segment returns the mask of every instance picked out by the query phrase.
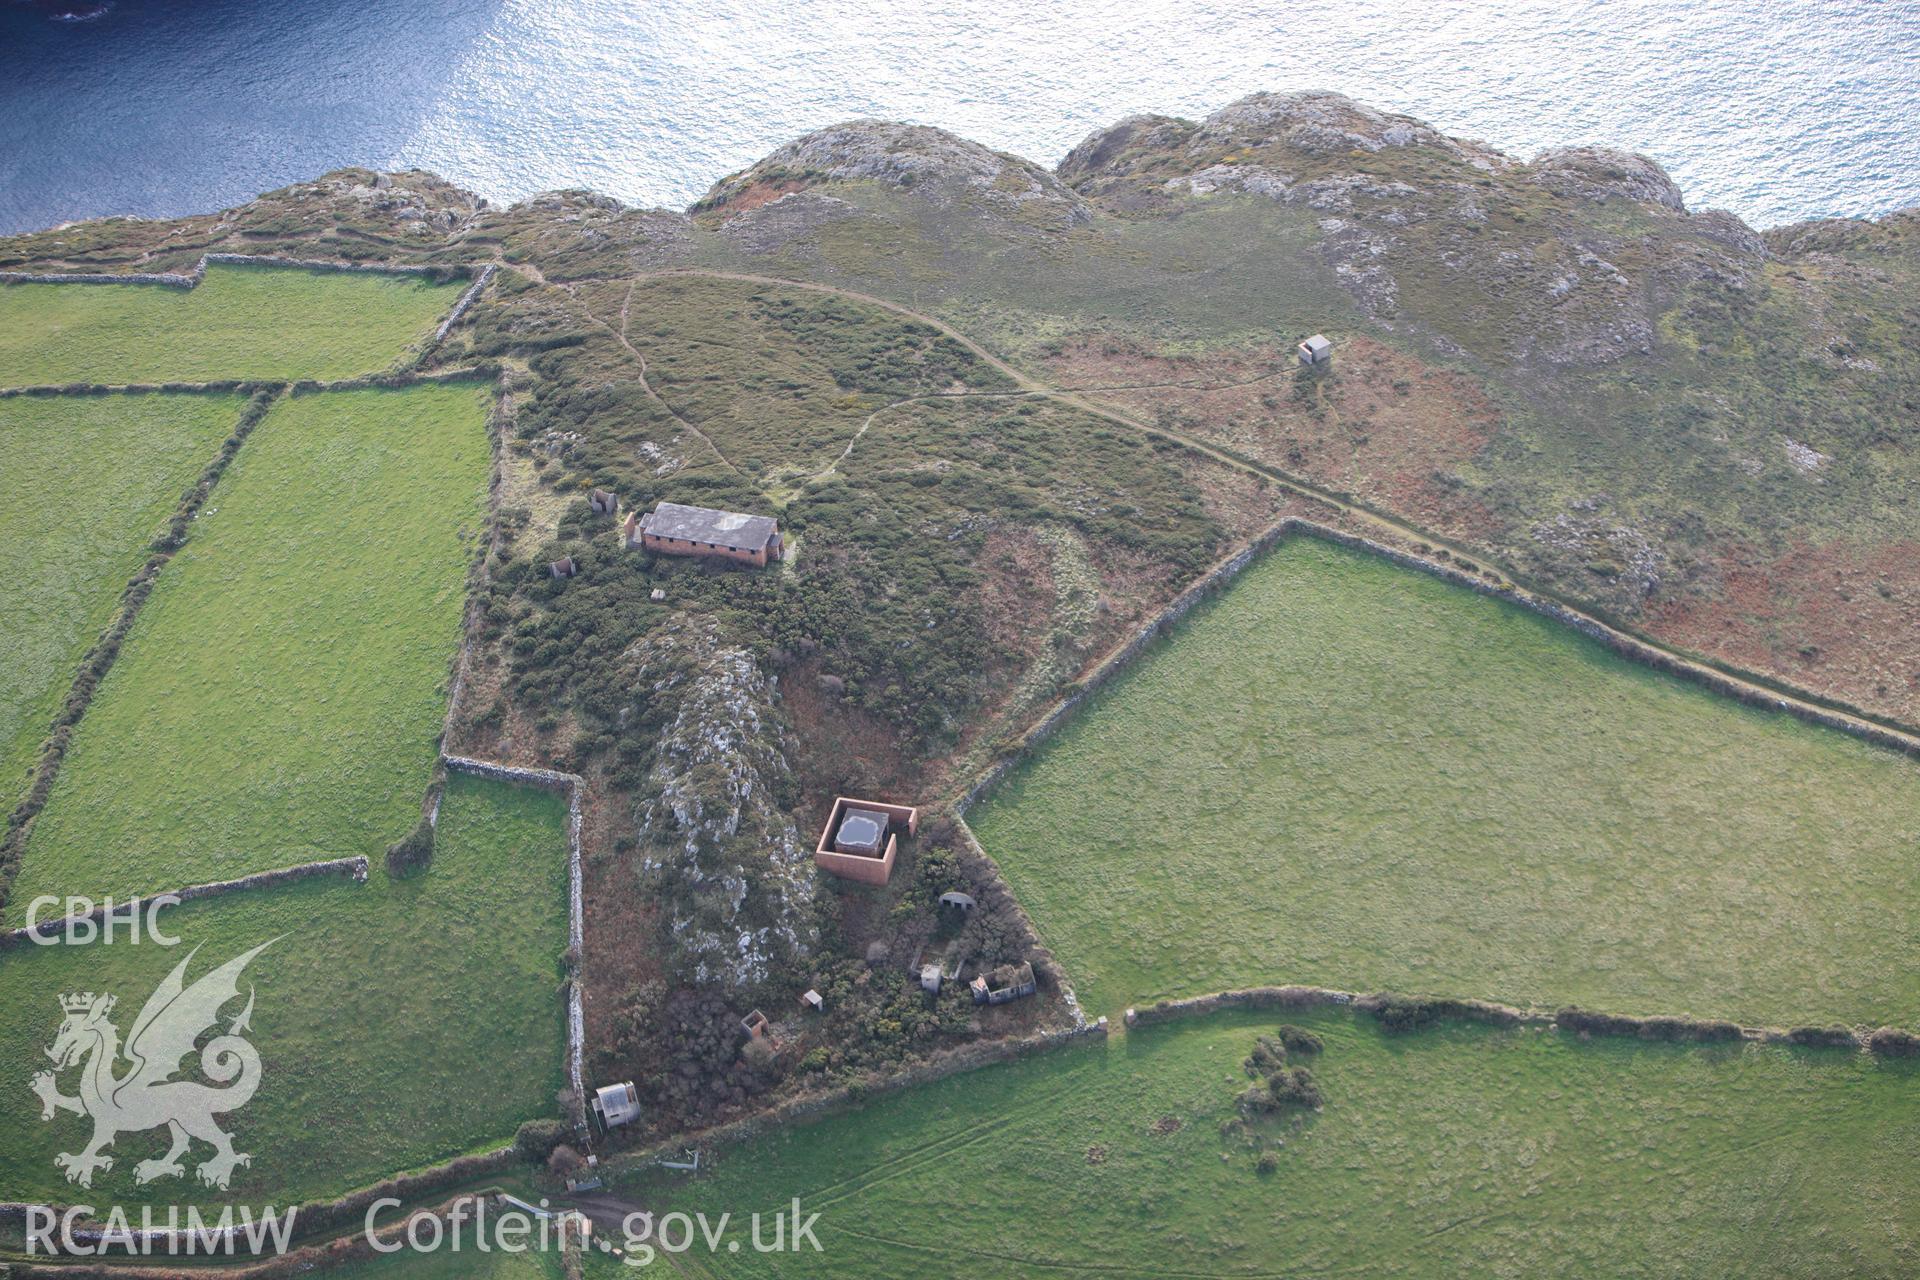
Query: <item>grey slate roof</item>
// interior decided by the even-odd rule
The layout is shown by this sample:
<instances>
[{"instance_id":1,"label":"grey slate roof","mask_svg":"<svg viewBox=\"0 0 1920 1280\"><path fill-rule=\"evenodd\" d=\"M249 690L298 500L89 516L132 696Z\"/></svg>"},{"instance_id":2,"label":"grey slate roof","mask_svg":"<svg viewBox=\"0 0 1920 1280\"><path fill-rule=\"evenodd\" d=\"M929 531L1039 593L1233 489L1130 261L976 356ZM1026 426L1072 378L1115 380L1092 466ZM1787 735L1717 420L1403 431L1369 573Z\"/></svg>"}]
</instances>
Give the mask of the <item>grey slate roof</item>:
<instances>
[{"instance_id":1,"label":"grey slate roof","mask_svg":"<svg viewBox=\"0 0 1920 1280\"><path fill-rule=\"evenodd\" d=\"M641 529L652 536L703 543L740 551L757 551L777 532L777 523L772 517L756 516L661 501L642 523Z\"/></svg>"}]
</instances>

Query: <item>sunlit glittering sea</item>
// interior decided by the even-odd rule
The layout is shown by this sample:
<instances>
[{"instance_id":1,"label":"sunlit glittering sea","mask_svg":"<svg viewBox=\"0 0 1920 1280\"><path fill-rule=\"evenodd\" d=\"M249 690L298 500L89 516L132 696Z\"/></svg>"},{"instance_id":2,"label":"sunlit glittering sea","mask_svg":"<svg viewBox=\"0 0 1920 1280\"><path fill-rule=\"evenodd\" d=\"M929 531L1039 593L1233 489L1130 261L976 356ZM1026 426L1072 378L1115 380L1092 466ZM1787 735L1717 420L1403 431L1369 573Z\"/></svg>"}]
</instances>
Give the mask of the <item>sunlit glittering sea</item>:
<instances>
[{"instance_id":1,"label":"sunlit glittering sea","mask_svg":"<svg viewBox=\"0 0 1920 1280\"><path fill-rule=\"evenodd\" d=\"M855 116L881 116L937 125L1050 164L1090 130L1136 111L1197 115L1255 89L1330 88L1525 156L1549 146L1588 141L1643 151L1667 166L1695 206L1726 206L1760 227L1820 215L1872 215L1920 203L1920 0L1715 0L1711 3L1354 0L1276 5L1111 0L741 3L737 0L490 0L119 0L90 22L55 21L44 4L0 0L0 231L112 213L168 215L213 209L341 164L427 167L497 200L562 186L588 186L636 203L678 206L798 132Z\"/></svg>"}]
</instances>

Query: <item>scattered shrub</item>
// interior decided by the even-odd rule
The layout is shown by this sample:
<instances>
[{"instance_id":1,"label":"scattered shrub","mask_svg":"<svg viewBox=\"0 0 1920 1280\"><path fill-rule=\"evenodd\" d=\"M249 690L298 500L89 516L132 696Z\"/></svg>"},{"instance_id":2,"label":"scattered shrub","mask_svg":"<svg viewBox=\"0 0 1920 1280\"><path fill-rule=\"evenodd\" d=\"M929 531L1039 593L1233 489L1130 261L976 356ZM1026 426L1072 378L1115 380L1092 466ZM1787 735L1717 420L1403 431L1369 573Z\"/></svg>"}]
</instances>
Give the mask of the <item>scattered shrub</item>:
<instances>
[{"instance_id":1,"label":"scattered shrub","mask_svg":"<svg viewBox=\"0 0 1920 1280\"><path fill-rule=\"evenodd\" d=\"M1723 1020L1706 1020L1671 1017L1636 1018L1631 1016L1601 1013L1568 1005L1555 1013L1555 1024L1563 1030L1593 1035L1631 1035L1642 1039L1682 1043L1711 1043L1739 1040L1743 1033L1738 1024Z\"/></svg>"},{"instance_id":2,"label":"scattered shrub","mask_svg":"<svg viewBox=\"0 0 1920 1280\"><path fill-rule=\"evenodd\" d=\"M1242 1065L1248 1074L1257 1078L1284 1068L1287 1061L1287 1047L1282 1038L1262 1035L1257 1037L1253 1051Z\"/></svg>"},{"instance_id":3,"label":"scattered shrub","mask_svg":"<svg viewBox=\"0 0 1920 1280\"><path fill-rule=\"evenodd\" d=\"M1275 1103L1282 1106L1317 1107L1322 1103L1322 1096L1310 1072L1306 1068L1297 1066L1270 1076L1267 1082L1268 1090Z\"/></svg>"},{"instance_id":4,"label":"scattered shrub","mask_svg":"<svg viewBox=\"0 0 1920 1280\"><path fill-rule=\"evenodd\" d=\"M1432 1024L1439 1016L1438 1001L1387 993L1370 1010L1385 1031L1394 1034L1403 1034L1422 1029Z\"/></svg>"},{"instance_id":5,"label":"scattered shrub","mask_svg":"<svg viewBox=\"0 0 1920 1280\"><path fill-rule=\"evenodd\" d=\"M1239 1096L1239 1105L1243 1113L1250 1115L1266 1115L1288 1107L1313 1108L1320 1106L1323 1098L1309 1070L1303 1067L1292 1067L1273 1072L1263 1084L1251 1086Z\"/></svg>"},{"instance_id":6,"label":"scattered shrub","mask_svg":"<svg viewBox=\"0 0 1920 1280\"><path fill-rule=\"evenodd\" d=\"M406 836L388 847L386 854L386 864L389 874L398 880L423 870L430 864L434 848L435 832L433 825L423 816Z\"/></svg>"},{"instance_id":7,"label":"scattered shrub","mask_svg":"<svg viewBox=\"0 0 1920 1280\"><path fill-rule=\"evenodd\" d=\"M1284 1107L1318 1107L1323 1099L1310 1072L1304 1067L1288 1065L1289 1035L1304 1053L1319 1053L1322 1047L1318 1038L1298 1027L1284 1026L1277 1035L1259 1035L1253 1050L1243 1065L1248 1074L1257 1078L1264 1077L1265 1083L1248 1089L1239 1096L1241 1112L1249 1115L1266 1114Z\"/></svg>"},{"instance_id":8,"label":"scattered shrub","mask_svg":"<svg viewBox=\"0 0 1920 1280\"><path fill-rule=\"evenodd\" d=\"M1637 1033L1637 1020L1618 1015L1614 1015L1585 1010L1575 1006L1566 1006L1555 1013L1555 1025L1569 1032L1599 1035L1621 1035Z\"/></svg>"}]
</instances>

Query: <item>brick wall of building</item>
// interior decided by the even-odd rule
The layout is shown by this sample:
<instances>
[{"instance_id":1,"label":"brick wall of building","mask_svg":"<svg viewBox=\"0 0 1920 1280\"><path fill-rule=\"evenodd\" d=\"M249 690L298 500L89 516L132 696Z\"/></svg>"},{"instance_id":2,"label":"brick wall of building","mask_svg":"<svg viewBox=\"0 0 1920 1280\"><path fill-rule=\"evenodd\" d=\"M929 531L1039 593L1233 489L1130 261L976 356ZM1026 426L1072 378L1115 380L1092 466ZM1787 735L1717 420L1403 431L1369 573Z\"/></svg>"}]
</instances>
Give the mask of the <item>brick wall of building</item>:
<instances>
[{"instance_id":1,"label":"brick wall of building","mask_svg":"<svg viewBox=\"0 0 1920 1280\"><path fill-rule=\"evenodd\" d=\"M642 532L641 543L644 549L657 554L702 556L728 560L764 568L768 557L766 548L749 552L686 540L657 537L650 533Z\"/></svg>"},{"instance_id":2,"label":"brick wall of building","mask_svg":"<svg viewBox=\"0 0 1920 1280\"><path fill-rule=\"evenodd\" d=\"M839 877L881 887L888 882L896 859L898 839L890 834L882 857L843 853L824 847L817 848L814 855L816 863L821 869Z\"/></svg>"}]
</instances>

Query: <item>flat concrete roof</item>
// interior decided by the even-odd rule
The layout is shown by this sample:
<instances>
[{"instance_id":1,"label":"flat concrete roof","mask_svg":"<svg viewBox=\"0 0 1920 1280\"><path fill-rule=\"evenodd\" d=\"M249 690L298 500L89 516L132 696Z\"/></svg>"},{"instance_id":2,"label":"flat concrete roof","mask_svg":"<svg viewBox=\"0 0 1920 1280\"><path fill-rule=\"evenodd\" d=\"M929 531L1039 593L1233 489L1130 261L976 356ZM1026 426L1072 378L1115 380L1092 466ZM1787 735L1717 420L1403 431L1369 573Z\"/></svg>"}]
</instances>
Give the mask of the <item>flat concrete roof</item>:
<instances>
[{"instance_id":1,"label":"flat concrete roof","mask_svg":"<svg viewBox=\"0 0 1920 1280\"><path fill-rule=\"evenodd\" d=\"M878 854L888 828L888 815L871 810L854 808L847 810L841 821L834 844L843 850Z\"/></svg>"}]
</instances>

